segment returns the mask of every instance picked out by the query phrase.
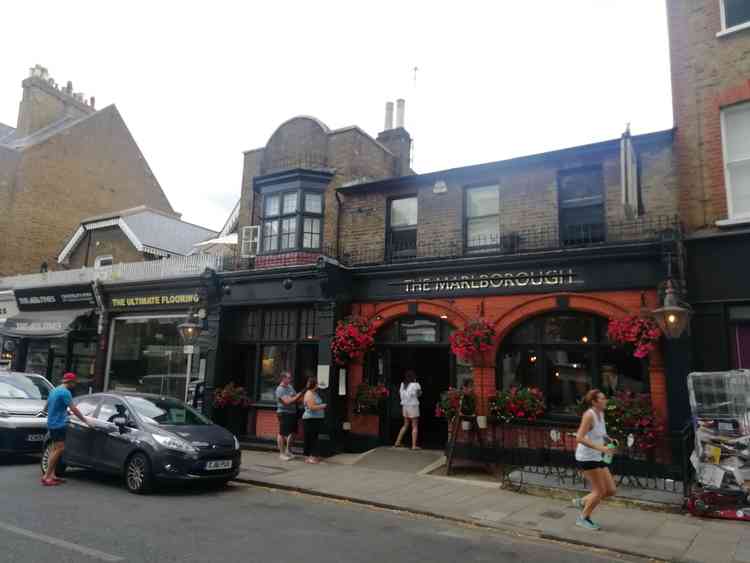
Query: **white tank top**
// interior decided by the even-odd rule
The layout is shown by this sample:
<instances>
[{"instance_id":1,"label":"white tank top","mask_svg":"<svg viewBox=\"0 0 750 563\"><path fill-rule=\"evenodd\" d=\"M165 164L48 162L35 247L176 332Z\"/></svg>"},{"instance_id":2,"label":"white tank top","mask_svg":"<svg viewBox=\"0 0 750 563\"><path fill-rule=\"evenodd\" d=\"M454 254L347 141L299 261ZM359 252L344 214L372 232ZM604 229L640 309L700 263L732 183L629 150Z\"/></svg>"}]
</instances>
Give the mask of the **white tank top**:
<instances>
[{"instance_id":1,"label":"white tank top","mask_svg":"<svg viewBox=\"0 0 750 563\"><path fill-rule=\"evenodd\" d=\"M591 409L586 412L592 412L594 417L594 424L592 428L585 436L591 443L603 446L606 435L606 428L604 415L599 416L595 410ZM583 444L579 443L576 448L575 459L580 462L595 461L602 461L602 453Z\"/></svg>"}]
</instances>

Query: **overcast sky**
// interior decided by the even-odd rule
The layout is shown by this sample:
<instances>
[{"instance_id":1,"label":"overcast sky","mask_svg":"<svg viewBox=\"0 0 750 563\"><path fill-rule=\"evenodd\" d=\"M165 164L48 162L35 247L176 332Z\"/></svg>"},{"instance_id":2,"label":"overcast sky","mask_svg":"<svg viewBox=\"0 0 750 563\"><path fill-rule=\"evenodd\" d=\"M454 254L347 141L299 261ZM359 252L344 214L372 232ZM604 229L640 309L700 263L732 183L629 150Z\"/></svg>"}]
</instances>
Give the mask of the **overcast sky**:
<instances>
[{"instance_id":1,"label":"overcast sky","mask_svg":"<svg viewBox=\"0 0 750 563\"><path fill-rule=\"evenodd\" d=\"M406 98L406 125L415 139L414 169L423 172L496 160L619 137L628 121L636 134L672 127L665 1L661 0L577 0L406 2L387 1L255 2L55 2L3 1L3 54L0 60L0 121L15 126L22 80L34 64L44 65L60 85L72 79L75 90L96 96L98 108L115 102L171 202L185 219L218 230L239 196L243 151L264 145L279 123L298 114L314 115L332 128L356 124L374 136L383 128L385 101Z\"/></svg>"}]
</instances>

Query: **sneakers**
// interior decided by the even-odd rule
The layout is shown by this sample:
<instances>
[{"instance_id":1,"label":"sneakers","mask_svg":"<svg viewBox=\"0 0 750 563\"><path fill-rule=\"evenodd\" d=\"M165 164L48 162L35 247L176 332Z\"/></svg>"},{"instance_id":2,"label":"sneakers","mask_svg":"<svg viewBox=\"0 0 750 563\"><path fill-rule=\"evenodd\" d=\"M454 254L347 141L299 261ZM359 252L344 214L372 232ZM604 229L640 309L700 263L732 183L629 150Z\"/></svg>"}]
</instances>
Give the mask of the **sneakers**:
<instances>
[{"instance_id":1,"label":"sneakers","mask_svg":"<svg viewBox=\"0 0 750 563\"><path fill-rule=\"evenodd\" d=\"M40 482L44 486L55 486L63 484L61 482L51 478L52 479L46 479L42 478Z\"/></svg>"},{"instance_id":2,"label":"sneakers","mask_svg":"<svg viewBox=\"0 0 750 563\"><path fill-rule=\"evenodd\" d=\"M601 530L601 527L590 520L590 518L586 518L582 516L578 516L576 522L576 526L589 530L593 531L597 531Z\"/></svg>"},{"instance_id":3,"label":"sneakers","mask_svg":"<svg viewBox=\"0 0 750 563\"><path fill-rule=\"evenodd\" d=\"M282 461L289 461L293 459L293 456L286 454L282 454L279 456Z\"/></svg>"}]
</instances>

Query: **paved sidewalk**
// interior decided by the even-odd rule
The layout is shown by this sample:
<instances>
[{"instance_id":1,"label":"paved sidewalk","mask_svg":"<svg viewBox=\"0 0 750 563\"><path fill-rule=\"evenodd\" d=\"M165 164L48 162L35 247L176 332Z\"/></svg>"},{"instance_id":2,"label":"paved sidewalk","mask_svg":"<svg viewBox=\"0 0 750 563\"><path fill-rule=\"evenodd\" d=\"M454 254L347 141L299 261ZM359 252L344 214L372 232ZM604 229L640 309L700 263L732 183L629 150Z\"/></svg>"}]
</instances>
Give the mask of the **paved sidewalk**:
<instances>
[{"instance_id":1,"label":"paved sidewalk","mask_svg":"<svg viewBox=\"0 0 750 563\"><path fill-rule=\"evenodd\" d=\"M290 462L282 462L275 453L243 451L243 470L237 480L259 485L298 491L475 524L535 537L541 537L609 549L622 553L672 561L738 562L750 563L750 525L736 522L695 518L688 516L603 505L596 513L597 520L605 529L600 532L585 531L575 526L576 510L564 501L520 494L503 490L495 483L407 473L364 467L358 462L361 458L351 455L336 456L319 465L304 464L299 457Z\"/></svg>"}]
</instances>

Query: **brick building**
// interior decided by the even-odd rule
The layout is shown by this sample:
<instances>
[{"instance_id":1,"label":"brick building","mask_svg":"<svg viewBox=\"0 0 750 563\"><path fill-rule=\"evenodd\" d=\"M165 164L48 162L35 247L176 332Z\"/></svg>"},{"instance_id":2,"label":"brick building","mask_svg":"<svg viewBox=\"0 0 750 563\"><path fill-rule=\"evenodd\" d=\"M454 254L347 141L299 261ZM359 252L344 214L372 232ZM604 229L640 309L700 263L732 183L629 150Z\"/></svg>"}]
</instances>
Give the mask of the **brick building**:
<instances>
[{"instance_id":1,"label":"brick building","mask_svg":"<svg viewBox=\"0 0 750 563\"><path fill-rule=\"evenodd\" d=\"M687 295L695 310L692 326L693 368L699 370L718 370L733 367L750 367L750 294L747 261L743 259L750 251L750 93L750 5L742 0L667 0L668 13L674 117L676 129L675 145L679 174L681 215L690 233L687 239Z\"/></svg>"},{"instance_id":2,"label":"brick building","mask_svg":"<svg viewBox=\"0 0 750 563\"><path fill-rule=\"evenodd\" d=\"M69 236L85 218L105 213L144 205L172 215L174 211L114 104L97 111L94 98L85 101L82 94L75 93L70 82L64 87L58 86L43 67L35 66L24 82L16 128L0 124L0 238L4 243L0 249L0 275L31 272L38 272L43 263L51 270L58 267L55 259Z\"/></svg>"}]
</instances>

